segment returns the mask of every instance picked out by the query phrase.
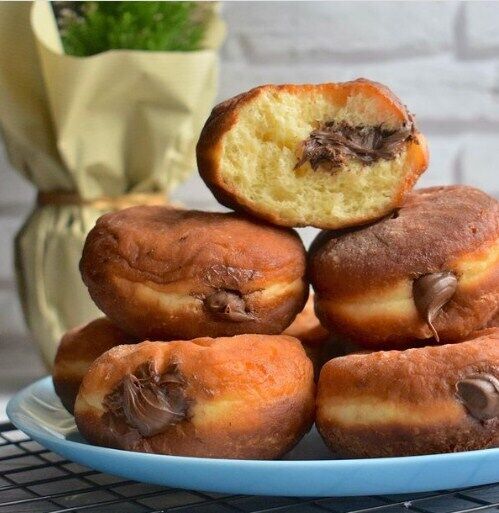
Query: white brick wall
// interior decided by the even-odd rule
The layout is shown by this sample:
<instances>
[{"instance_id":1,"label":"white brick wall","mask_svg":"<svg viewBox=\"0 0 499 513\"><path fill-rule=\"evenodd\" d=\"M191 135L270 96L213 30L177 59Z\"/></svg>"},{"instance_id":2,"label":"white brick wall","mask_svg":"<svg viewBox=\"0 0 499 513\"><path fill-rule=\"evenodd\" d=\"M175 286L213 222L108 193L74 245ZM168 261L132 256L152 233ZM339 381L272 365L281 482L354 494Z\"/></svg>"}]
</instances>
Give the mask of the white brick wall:
<instances>
[{"instance_id":1,"label":"white brick wall","mask_svg":"<svg viewBox=\"0 0 499 513\"><path fill-rule=\"evenodd\" d=\"M396 92L416 115L422 129L428 137L432 154L430 168L421 180L420 185L465 182L479 186L494 194L499 194L497 151L499 144L499 2L478 2L466 3L435 1L427 2L237 2L224 4L224 15L228 23L228 38L223 50L219 100L261 83L339 81L363 76L384 82ZM30 211L33 195L31 187L9 169L4 153L0 146L0 232L2 236L0 247L0 333L12 336L25 333L15 296L12 276L11 240L17 228ZM194 176L179 188L174 198L199 208L218 208L215 202L198 177ZM303 230L304 237L308 242L313 235L313 230Z\"/></svg>"},{"instance_id":2,"label":"white brick wall","mask_svg":"<svg viewBox=\"0 0 499 513\"><path fill-rule=\"evenodd\" d=\"M248 2L226 6L226 16L229 26L235 29L227 47L234 55L244 54L249 61L274 64L295 63L297 59L306 61L328 63L332 60L349 64L353 61L371 58L398 59L402 55L431 55L452 49L454 38L453 20L457 9L457 4L443 2L397 3L363 2L354 7L347 2L297 2L293 4L275 2L261 3L256 6Z\"/></svg>"},{"instance_id":3,"label":"white brick wall","mask_svg":"<svg viewBox=\"0 0 499 513\"><path fill-rule=\"evenodd\" d=\"M471 2L465 6L465 23L461 25L463 32L462 36L464 45L463 46L464 51L463 54L472 57L497 57L499 54L499 36L497 12L498 6L491 2Z\"/></svg>"}]
</instances>

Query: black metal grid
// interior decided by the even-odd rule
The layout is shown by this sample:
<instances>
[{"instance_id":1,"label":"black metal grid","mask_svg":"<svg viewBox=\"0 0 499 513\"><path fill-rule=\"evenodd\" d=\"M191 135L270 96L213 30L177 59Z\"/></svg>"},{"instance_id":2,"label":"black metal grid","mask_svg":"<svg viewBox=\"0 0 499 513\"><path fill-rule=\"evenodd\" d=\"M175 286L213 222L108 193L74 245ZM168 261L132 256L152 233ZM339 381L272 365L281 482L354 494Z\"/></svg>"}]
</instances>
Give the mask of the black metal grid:
<instances>
[{"instance_id":1,"label":"black metal grid","mask_svg":"<svg viewBox=\"0 0 499 513\"><path fill-rule=\"evenodd\" d=\"M101 473L71 462L47 450L10 424L0 424L0 513L48 512L55 513L70 512L93 513L158 513L167 512L190 513L261 513L265 512L290 513L463 513L499 511L499 484L449 491L403 495L329 498L300 498L227 495L184 490L148 485Z\"/></svg>"}]
</instances>

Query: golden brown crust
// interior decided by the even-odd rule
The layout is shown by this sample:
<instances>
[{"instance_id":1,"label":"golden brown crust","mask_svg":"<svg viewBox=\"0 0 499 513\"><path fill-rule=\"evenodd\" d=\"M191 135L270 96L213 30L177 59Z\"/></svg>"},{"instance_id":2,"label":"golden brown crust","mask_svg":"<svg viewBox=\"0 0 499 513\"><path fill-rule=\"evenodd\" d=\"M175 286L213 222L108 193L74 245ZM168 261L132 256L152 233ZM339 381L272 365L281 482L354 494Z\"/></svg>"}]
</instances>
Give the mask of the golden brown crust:
<instances>
[{"instance_id":1,"label":"golden brown crust","mask_svg":"<svg viewBox=\"0 0 499 513\"><path fill-rule=\"evenodd\" d=\"M86 239L80 266L82 276L95 303L115 322L138 337L168 340L176 338L190 339L204 335L215 336L245 333L280 333L289 325L305 303L308 291L304 278L305 268L305 250L296 232L256 222L233 213L224 214L172 209L167 207L135 207L101 217ZM237 317L217 312L209 297L218 292L229 293L234 301L242 303L242 314Z\"/></svg>"},{"instance_id":2,"label":"golden brown crust","mask_svg":"<svg viewBox=\"0 0 499 513\"><path fill-rule=\"evenodd\" d=\"M237 211L249 213L276 225L296 227L310 225L306 223L292 223L278 214L260 210L253 202L242 196L236 188L232 187L223 180L220 166L223 137L237 122L241 108L269 89L294 94L301 94L309 91L324 92L338 102L346 102L348 96L361 92L378 97L388 111L397 115L402 123L410 121L411 116L404 105L385 85L361 78L353 81L341 83L309 84L298 85L292 84L275 85L269 84L257 87L222 102L215 106L202 131L197 146L197 162L200 175L219 203ZM414 163L411 172L407 174L404 182L394 195L393 204L380 214L380 217L403 203L404 197L427 167L429 159L426 143L421 133L416 131L413 141L407 149ZM361 217L352 217L351 226L364 224L373 220L373 218ZM335 227L325 223L320 226L312 224L317 227L325 229Z\"/></svg>"},{"instance_id":3,"label":"golden brown crust","mask_svg":"<svg viewBox=\"0 0 499 513\"><path fill-rule=\"evenodd\" d=\"M386 348L406 346L418 339L428 339L433 336L430 328L415 308L412 289L413 281L427 274L450 270L458 279L456 292L436 317L434 325L442 341L451 341L465 337L475 330L485 326L499 309L499 209L497 201L479 190L464 185L423 189L410 194L404 204L396 213L368 226L350 230L321 232L310 247L308 273L316 294L316 312L324 325L364 346ZM387 307L377 316L372 308L368 308L369 303L378 304L386 300Z\"/></svg>"},{"instance_id":4,"label":"golden brown crust","mask_svg":"<svg viewBox=\"0 0 499 513\"><path fill-rule=\"evenodd\" d=\"M497 417L486 420L477 419L469 411L458 394L457 383L471 376L484 375L499 377L499 329L494 328L475 333L472 339L457 344L396 351L351 355L331 360L322 369L318 387L316 424L326 443L335 453L351 457L376 457L413 455L482 449L499 445L499 421Z\"/></svg>"},{"instance_id":5,"label":"golden brown crust","mask_svg":"<svg viewBox=\"0 0 499 513\"><path fill-rule=\"evenodd\" d=\"M137 338L126 333L108 319L104 317L95 320L85 325L77 327L64 334L59 345L54 364L53 373L53 382L55 391L64 406L69 412L73 414L74 404L82 379L93 361L105 352L116 346L124 344L132 344L138 342Z\"/></svg>"},{"instance_id":6,"label":"golden brown crust","mask_svg":"<svg viewBox=\"0 0 499 513\"><path fill-rule=\"evenodd\" d=\"M314 365L314 373L316 380L318 380L320 371L323 365L332 358L362 351L363 349L350 341L326 330L321 324L314 311L314 294L311 293L304 308L297 316L293 322L282 334L294 337L300 340L304 348L307 355Z\"/></svg>"},{"instance_id":7,"label":"golden brown crust","mask_svg":"<svg viewBox=\"0 0 499 513\"><path fill-rule=\"evenodd\" d=\"M132 346L120 346L104 354L91 367L82 384L75 408L76 423L83 436L92 443L136 451L189 456L255 459L269 459L279 457L293 447L313 423L314 407L314 387L312 366L298 340L285 336L243 335L230 338L211 339L207 338L167 343L147 342ZM185 392L189 405L189 416L156 436L144 437L121 420L110 421L102 406L103 398L117 387L124 376L151 360L159 373L163 372L173 361L186 385Z\"/></svg>"},{"instance_id":8,"label":"golden brown crust","mask_svg":"<svg viewBox=\"0 0 499 513\"><path fill-rule=\"evenodd\" d=\"M495 199L483 192L470 186L458 185L434 187L417 190L410 194L394 216L389 216L365 227L341 231L322 231L314 241L310 249L310 272L317 282L317 289L321 292L337 291L342 294L367 287L381 287L388 280L396 280L409 275L413 277L446 269L449 264L462 255L476 251L481 246L494 242L499 235L499 205ZM327 267L327 279L319 280L317 275ZM346 272L349 280L344 280Z\"/></svg>"},{"instance_id":9,"label":"golden brown crust","mask_svg":"<svg viewBox=\"0 0 499 513\"><path fill-rule=\"evenodd\" d=\"M494 317L490 320L487 326L488 327L499 327L499 310Z\"/></svg>"},{"instance_id":10,"label":"golden brown crust","mask_svg":"<svg viewBox=\"0 0 499 513\"><path fill-rule=\"evenodd\" d=\"M337 350L331 346L335 345L330 334L320 323L314 312L314 297L311 293L303 310L298 314L293 322L282 334L294 337L300 340L304 348L307 355L313 363L314 369L314 375L318 378L321 367L325 362L331 358L333 350Z\"/></svg>"},{"instance_id":11,"label":"golden brown crust","mask_svg":"<svg viewBox=\"0 0 499 513\"><path fill-rule=\"evenodd\" d=\"M299 339L304 346L320 346L327 340L330 338L329 331L322 326L314 311L314 295L310 294L304 308L296 317L292 324L284 330L283 335L287 335Z\"/></svg>"}]
</instances>

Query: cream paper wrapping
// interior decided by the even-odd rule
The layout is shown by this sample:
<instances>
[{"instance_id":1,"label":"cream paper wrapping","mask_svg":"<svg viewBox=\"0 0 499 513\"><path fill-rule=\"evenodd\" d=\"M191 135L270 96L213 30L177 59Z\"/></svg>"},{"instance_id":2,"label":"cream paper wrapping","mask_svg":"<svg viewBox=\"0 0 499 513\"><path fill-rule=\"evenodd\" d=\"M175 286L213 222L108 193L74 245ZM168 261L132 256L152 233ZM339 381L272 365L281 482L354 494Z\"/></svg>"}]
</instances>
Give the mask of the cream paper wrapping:
<instances>
[{"instance_id":1,"label":"cream paper wrapping","mask_svg":"<svg viewBox=\"0 0 499 513\"><path fill-rule=\"evenodd\" d=\"M195 168L194 147L202 125L208 114L216 94L218 65L217 50L223 39L225 29L214 5L203 50L191 52L154 52L118 50L83 58L64 55L50 5L42 0L32 4L24 2L0 2L0 125L11 164L41 191L59 191L76 192L86 200L127 194L169 192ZM50 367L62 332L101 315L91 301L79 275L78 264L85 237L103 211L87 205L37 205L16 238L16 271L19 291L26 321L46 363Z\"/></svg>"}]
</instances>

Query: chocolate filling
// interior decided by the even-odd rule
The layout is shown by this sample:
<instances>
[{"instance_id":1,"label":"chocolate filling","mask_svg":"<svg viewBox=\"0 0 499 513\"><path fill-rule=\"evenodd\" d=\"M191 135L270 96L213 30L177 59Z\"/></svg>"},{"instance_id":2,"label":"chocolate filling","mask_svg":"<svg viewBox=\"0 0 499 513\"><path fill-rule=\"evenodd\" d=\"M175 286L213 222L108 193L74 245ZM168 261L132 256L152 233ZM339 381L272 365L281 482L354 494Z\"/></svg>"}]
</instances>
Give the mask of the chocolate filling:
<instances>
[{"instance_id":1,"label":"chocolate filling","mask_svg":"<svg viewBox=\"0 0 499 513\"><path fill-rule=\"evenodd\" d=\"M472 416L480 420L488 420L499 416L499 380L494 376L487 374L479 374L470 376L458 382L456 386L458 396Z\"/></svg>"},{"instance_id":2,"label":"chocolate filling","mask_svg":"<svg viewBox=\"0 0 499 513\"><path fill-rule=\"evenodd\" d=\"M311 132L308 138L300 143L301 156L295 166L295 170L308 161L315 172L320 165L330 170L340 167L345 164L347 158L355 158L366 164L370 164L380 159L392 160L401 152L406 142L414 138L415 126L411 118L398 129L390 130L386 129L381 126L352 126L345 122L330 121L323 124Z\"/></svg>"},{"instance_id":3,"label":"chocolate filling","mask_svg":"<svg viewBox=\"0 0 499 513\"><path fill-rule=\"evenodd\" d=\"M150 361L142 365L132 374L127 374L113 391L104 398L103 406L110 414L125 421L127 425L138 430L142 436L147 437L155 435L165 431L168 427L181 421L187 417L189 404L185 395L185 382L183 377L180 373L176 364L171 364L163 374L158 374L154 367L154 363Z\"/></svg>"},{"instance_id":4,"label":"chocolate filling","mask_svg":"<svg viewBox=\"0 0 499 513\"><path fill-rule=\"evenodd\" d=\"M246 305L244 299L235 292L223 290L220 290L208 296L204 299L204 303L209 311L219 317L232 322L241 322L254 320L254 316L249 312L246 311Z\"/></svg>"},{"instance_id":5,"label":"chocolate filling","mask_svg":"<svg viewBox=\"0 0 499 513\"><path fill-rule=\"evenodd\" d=\"M457 287L457 278L452 272L444 271L424 275L413 281L413 296L416 307L419 313L426 321L433 334L436 341L439 342L439 337L437 331L433 325L433 321L443 306L451 299L455 292Z\"/></svg>"}]
</instances>

